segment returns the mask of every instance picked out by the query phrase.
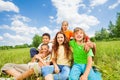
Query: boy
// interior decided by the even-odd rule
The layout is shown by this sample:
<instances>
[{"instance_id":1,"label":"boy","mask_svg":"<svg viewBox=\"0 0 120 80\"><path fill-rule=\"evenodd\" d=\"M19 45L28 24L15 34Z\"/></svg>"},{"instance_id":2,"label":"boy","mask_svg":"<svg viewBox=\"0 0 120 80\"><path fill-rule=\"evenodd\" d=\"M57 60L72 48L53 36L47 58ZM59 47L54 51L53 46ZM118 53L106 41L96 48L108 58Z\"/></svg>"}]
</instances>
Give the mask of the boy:
<instances>
[{"instance_id":1,"label":"boy","mask_svg":"<svg viewBox=\"0 0 120 80\"><path fill-rule=\"evenodd\" d=\"M37 77L39 72L40 74L41 72L41 67L44 66L50 65L51 59L51 53L49 51L49 46L47 44L43 44L42 43L41 48L39 52L39 53L32 58L31 62L30 62L27 64L18 64L8 63L4 65L1 69L1 71L8 74L13 76L15 80L22 80L26 78L35 73Z\"/></svg>"},{"instance_id":2,"label":"boy","mask_svg":"<svg viewBox=\"0 0 120 80\"><path fill-rule=\"evenodd\" d=\"M42 43L38 46L38 50L35 49L37 48L31 48L30 51L30 55L32 59L37 53L38 55L40 48L42 44L48 44L50 53L52 49L52 43L50 43L50 34L48 33L44 33L42 36Z\"/></svg>"}]
</instances>

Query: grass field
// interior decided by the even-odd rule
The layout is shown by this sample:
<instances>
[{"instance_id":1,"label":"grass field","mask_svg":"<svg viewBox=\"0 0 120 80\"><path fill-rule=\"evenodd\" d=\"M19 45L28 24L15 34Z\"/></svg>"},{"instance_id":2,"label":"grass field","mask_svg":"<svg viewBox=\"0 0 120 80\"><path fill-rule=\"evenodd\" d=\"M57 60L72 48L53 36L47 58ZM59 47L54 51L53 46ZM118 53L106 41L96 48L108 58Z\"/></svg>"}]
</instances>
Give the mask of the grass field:
<instances>
[{"instance_id":1,"label":"grass field","mask_svg":"<svg viewBox=\"0 0 120 80\"><path fill-rule=\"evenodd\" d=\"M97 48L97 52L95 58L95 62L98 67L102 73L103 79L104 80L120 80L120 41L112 41L108 42L96 42ZM22 49L14 49L4 50L0 50L0 68L6 63L26 63L30 61L29 48L24 48ZM0 77L4 77L6 75L2 75L1 73Z\"/></svg>"}]
</instances>

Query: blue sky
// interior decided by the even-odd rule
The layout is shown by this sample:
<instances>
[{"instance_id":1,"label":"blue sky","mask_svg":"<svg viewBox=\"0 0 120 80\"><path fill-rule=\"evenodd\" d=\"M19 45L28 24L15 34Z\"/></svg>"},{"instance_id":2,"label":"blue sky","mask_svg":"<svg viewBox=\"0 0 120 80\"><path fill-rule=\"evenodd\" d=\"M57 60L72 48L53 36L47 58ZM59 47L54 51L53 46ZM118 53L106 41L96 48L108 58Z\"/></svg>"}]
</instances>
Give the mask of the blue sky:
<instances>
[{"instance_id":1,"label":"blue sky","mask_svg":"<svg viewBox=\"0 0 120 80\"><path fill-rule=\"evenodd\" d=\"M89 37L94 36L95 31L99 31L102 27L107 28L110 20L114 23L115 23L117 14L117 12L120 12L120 0L0 0L0 46L5 45L17 45L26 43L30 44L32 41L33 36L36 34L42 35L45 32L51 33L50 34L52 38L55 36L56 32L60 30L61 24L62 21L65 20L69 22L69 29L73 30L76 27L82 27L86 32Z\"/></svg>"}]
</instances>

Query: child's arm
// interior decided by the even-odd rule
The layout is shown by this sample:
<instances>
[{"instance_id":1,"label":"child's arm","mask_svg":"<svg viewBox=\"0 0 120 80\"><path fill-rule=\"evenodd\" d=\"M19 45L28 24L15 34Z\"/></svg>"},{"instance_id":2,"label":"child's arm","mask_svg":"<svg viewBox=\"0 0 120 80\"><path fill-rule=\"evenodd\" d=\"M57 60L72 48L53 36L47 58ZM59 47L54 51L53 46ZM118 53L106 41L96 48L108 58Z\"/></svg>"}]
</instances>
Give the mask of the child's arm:
<instances>
[{"instance_id":1,"label":"child's arm","mask_svg":"<svg viewBox=\"0 0 120 80\"><path fill-rule=\"evenodd\" d=\"M38 63L40 61L43 65L47 65L40 56L41 55L36 54L38 55L36 55L32 58L31 62L35 62L38 58Z\"/></svg>"},{"instance_id":2,"label":"child's arm","mask_svg":"<svg viewBox=\"0 0 120 80\"><path fill-rule=\"evenodd\" d=\"M35 62L36 61L36 57L39 55L35 55L32 59L31 62Z\"/></svg>"},{"instance_id":3,"label":"child's arm","mask_svg":"<svg viewBox=\"0 0 120 80\"><path fill-rule=\"evenodd\" d=\"M84 73L80 78L80 80L87 80L88 76L92 66L92 57L90 56L88 56L87 61L88 61L85 72Z\"/></svg>"},{"instance_id":4,"label":"child's arm","mask_svg":"<svg viewBox=\"0 0 120 80\"><path fill-rule=\"evenodd\" d=\"M55 73L59 73L60 71L55 59L56 58L52 58L52 62L54 66L55 70Z\"/></svg>"},{"instance_id":5,"label":"child's arm","mask_svg":"<svg viewBox=\"0 0 120 80\"><path fill-rule=\"evenodd\" d=\"M96 51L96 44L95 43L90 41L89 39L85 44L85 47L84 48L87 53L90 49L91 47L94 55L95 55Z\"/></svg>"}]
</instances>

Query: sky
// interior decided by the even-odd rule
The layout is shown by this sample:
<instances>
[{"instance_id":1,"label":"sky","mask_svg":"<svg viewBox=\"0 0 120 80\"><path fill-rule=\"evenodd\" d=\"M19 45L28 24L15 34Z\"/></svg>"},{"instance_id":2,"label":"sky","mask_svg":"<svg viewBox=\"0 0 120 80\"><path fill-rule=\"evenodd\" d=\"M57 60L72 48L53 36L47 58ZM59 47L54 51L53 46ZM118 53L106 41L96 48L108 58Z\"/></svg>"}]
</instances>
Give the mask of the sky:
<instances>
[{"instance_id":1,"label":"sky","mask_svg":"<svg viewBox=\"0 0 120 80\"><path fill-rule=\"evenodd\" d=\"M72 30L76 27L80 27L84 29L87 35L91 37L94 36L95 32L101 30L101 28L108 28L109 22L112 21L114 25L115 24L117 16L117 12L120 12L120 0L0 0L0 46L5 46L3 45L12 46L19 45L27 43L27 44L31 44L32 43L32 39L35 34L41 35L46 32L50 34L51 35L51 39L53 39L56 33L60 30L62 21L68 21L69 23L69 29Z\"/></svg>"}]
</instances>

